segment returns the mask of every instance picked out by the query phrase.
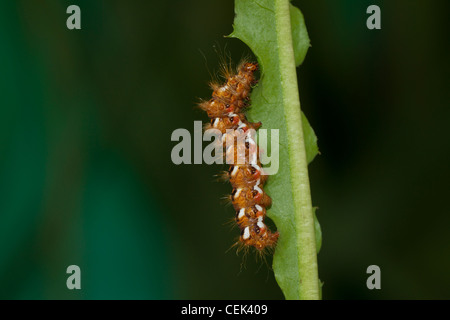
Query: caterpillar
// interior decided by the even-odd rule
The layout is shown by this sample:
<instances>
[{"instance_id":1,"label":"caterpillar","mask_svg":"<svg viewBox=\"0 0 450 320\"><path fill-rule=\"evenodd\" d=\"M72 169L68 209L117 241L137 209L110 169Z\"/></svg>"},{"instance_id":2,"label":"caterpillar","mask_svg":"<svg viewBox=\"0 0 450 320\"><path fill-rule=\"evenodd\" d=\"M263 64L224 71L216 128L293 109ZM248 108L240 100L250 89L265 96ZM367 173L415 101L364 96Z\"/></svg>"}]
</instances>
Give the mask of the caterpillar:
<instances>
[{"instance_id":1,"label":"caterpillar","mask_svg":"<svg viewBox=\"0 0 450 320\"><path fill-rule=\"evenodd\" d=\"M213 91L211 99L199 102L199 107L206 112L211 122L205 125L204 130L217 129L222 133L223 155L230 167L224 176L231 183L232 191L229 198L236 212L235 221L240 229L240 236L235 245L246 248L253 247L261 252L275 248L280 233L270 231L264 222L266 215L266 208L271 206L272 200L264 191L264 186L268 176L264 174L259 157L259 148L250 132L254 131L262 126L261 122L253 123L248 121L244 112L250 105L250 92L257 83L254 73L258 70L258 64L245 61L242 61L234 72L227 68L224 73L225 83L221 84L211 83L210 86ZM245 162L236 161L240 156L244 156Z\"/></svg>"}]
</instances>

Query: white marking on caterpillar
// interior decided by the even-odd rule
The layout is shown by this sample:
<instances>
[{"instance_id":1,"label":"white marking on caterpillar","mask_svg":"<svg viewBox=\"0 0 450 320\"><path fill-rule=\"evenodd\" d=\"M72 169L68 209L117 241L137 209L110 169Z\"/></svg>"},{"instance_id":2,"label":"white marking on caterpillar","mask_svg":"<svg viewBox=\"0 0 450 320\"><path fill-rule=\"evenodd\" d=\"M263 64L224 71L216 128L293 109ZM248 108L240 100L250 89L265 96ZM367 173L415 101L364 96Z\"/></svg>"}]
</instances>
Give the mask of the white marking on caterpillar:
<instances>
[{"instance_id":1,"label":"white marking on caterpillar","mask_svg":"<svg viewBox=\"0 0 450 320\"><path fill-rule=\"evenodd\" d=\"M232 177L234 177L237 173L239 169L239 166L236 165L233 170L231 174Z\"/></svg>"},{"instance_id":2,"label":"white marking on caterpillar","mask_svg":"<svg viewBox=\"0 0 450 320\"><path fill-rule=\"evenodd\" d=\"M256 142L250 137L248 136L250 135L246 135L245 141L248 142L253 145L256 145Z\"/></svg>"},{"instance_id":3,"label":"white marking on caterpillar","mask_svg":"<svg viewBox=\"0 0 450 320\"><path fill-rule=\"evenodd\" d=\"M243 208L239 211L238 218L239 219L241 219L245 214L245 208Z\"/></svg>"},{"instance_id":4,"label":"white marking on caterpillar","mask_svg":"<svg viewBox=\"0 0 450 320\"><path fill-rule=\"evenodd\" d=\"M257 171L261 171L261 168L256 164L251 165L253 166L253 169L254 167Z\"/></svg>"},{"instance_id":5,"label":"white marking on caterpillar","mask_svg":"<svg viewBox=\"0 0 450 320\"><path fill-rule=\"evenodd\" d=\"M217 128L218 124L218 123L220 120L220 118L216 118L213 124L213 127L216 128Z\"/></svg>"},{"instance_id":6,"label":"white marking on caterpillar","mask_svg":"<svg viewBox=\"0 0 450 320\"><path fill-rule=\"evenodd\" d=\"M242 188L238 188L234 196L235 197L239 197L240 194L242 190Z\"/></svg>"},{"instance_id":7,"label":"white marking on caterpillar","mask_svg":"<svg viewBox=\"0 0 450 320\"><path fill-rule=\"evenodd\" d=\"M259 188L256 184L254 188L256 190L261 194L263 194L263 192L261 188Z\"/></svg>"},{"instance_id":8,"label":"white marking on caterpillar","mask_svg":"<svg viewBox=\"0 0 450 320\"><path fill-rule=\"evenodd\" d=\"M255 206L258 211L261 212L263 211L263 209L260 205L256 204Z\"/></svg>"},{"instance_id":9,"label":"white marking on caterpillar","mask_svg":"<svg viewBox=\"0 0 450 320\"><path fill-rule=\"evenodd\" d=\"M249 227L246 227L244 230L243 239L246 240L250 238L250 234Z\"/></svg>"},{"instance_id":10,"label":"white marking on caterpillar","mask_svg":"<svg viewBox=\"0 0 450 320\"><path fill-rule=\"evenodd\" d=\"M238 129L241 129L247 127L247 125L240 120L239 123Z\"/></svg>"},{"instance_id":11,"label":"white marking on caterpillar","mask_svg":"<svg viewBox=\"0 0 450 320\"><path fill-rule=\"evenodd\" d=\"M260 229L265 229L265 227L266 227L264 223L260 221L259 222L258 220L257 225Z\"/></svg>"}]
</instances>

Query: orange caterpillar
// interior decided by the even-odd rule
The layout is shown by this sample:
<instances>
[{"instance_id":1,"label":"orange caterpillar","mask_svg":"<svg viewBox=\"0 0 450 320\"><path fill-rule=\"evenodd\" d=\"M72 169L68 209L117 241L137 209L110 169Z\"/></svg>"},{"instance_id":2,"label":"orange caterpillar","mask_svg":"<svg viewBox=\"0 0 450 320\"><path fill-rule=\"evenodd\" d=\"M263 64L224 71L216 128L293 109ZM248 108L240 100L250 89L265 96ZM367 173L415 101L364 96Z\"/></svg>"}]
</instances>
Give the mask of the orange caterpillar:
<instances>
[{"instance_id":1,"label":"orange caterpillar","mask_svg":"<svg viewBox=\"0 0 450 320\"><path fill-rule=\"evenodd\" d=\"M249 94L252 88L257 82L254 76L254 72L259 69L256 63L242 62L238 67L236 73L225 71L227 80L223 85L211 84L213 91L211 100L201 102L199 106L202 110L206 111L211 122L205 126L205 130L210 129L218 129L222 134L222 140L224 147L224 156L228 163L232 163L226 176L233 188L230 199L236 212L235 220L241 231L240 237L237 244L246 247L253 246L261 252L265 249L273 249L279 236L278 232L273 233L269 230L264 222L267 207L271 206L271 198L264 192L263 187L268 177L263 174L262 168L259 158L259 149L253 137L249 135L249 129L257 130L261 126L261 122L255 123L249 122L243 112L250 102ZM237 160L239 154L244 155L246 160L243 164ZM227 142L231 139L231 146Z\"/></svg>"}]
</instances>

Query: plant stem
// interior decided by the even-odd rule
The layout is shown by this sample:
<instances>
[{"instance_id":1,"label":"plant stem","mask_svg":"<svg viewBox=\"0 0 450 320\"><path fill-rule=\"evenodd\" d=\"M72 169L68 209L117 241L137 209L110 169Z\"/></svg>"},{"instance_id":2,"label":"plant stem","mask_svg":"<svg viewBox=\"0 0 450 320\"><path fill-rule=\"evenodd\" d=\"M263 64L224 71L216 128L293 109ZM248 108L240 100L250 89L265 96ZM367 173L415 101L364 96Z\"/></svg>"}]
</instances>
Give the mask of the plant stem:
<instances>
[{"instance_id":1,"label":"plant stem","mask_svg":"<svg viewBox=\"0 0 450 320\"><path fill-rule=\"evenodd\" d=\"M291 176L291 181L295 213L295 225L297 236L297 245L300 249L298 257L299 276L300 280L299 289L299 299L312 300L320 299L319 292L319 285L313 211L310 190L307 161L301 116L301 111L292 38L289 5L289 0L274 0L276 27L278 46L278 57L279 61L284 110L289 146L288 145Z\"/></svg>"}]
</instances>

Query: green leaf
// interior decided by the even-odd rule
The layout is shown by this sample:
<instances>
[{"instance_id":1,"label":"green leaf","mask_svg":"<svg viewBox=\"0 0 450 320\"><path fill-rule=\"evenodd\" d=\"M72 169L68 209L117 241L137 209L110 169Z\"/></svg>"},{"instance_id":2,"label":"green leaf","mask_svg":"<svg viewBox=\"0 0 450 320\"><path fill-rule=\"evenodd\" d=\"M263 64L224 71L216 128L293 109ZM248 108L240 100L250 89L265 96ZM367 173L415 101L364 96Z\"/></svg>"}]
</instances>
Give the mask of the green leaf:
<instances>
[{"instance_id":1,"label":"green leaf","mask_svg":"<svg viewBox=\"0 0 450 320\"><path fill-rule=\"evenodd\" d=\"M317 253L319 253L321 248L322 242L322 233L320 224L316 216L316 212L317 208L318 207L313 208L314 212L314 223L315 231L316 243L316 247Z\"/></svg>"},{"instance_id":2,"label":"green leaf","mask_svg":"<svg viewBox=\"0 0 450 320\"><path fill-rule=\"evenodd\" d=\"M317 138L314 131L306 117L302 111L302 116L303 130L305 143L307 160L308 163L311 163L319 152L319 151L317 143Z\"/></svg>"},{"instance_id":3,"label":"green leaf","mask_svg":"<svg viewBox=\"0 0 450 320\"><path fill-rule=\"evenodd\" d=\"M318 284L316 254L321 245L320 225L315 217L311 204L307 166L318 153L317 138L307 119L300 110L297 81L294 68L302 63L310 44L302 13L285 0L235 0L235 11L234 30L230 37L238 38L249 46L257 58L261 72L260 84L251 92L252 106L248 113L250 121L261 121L264 129L279 129L279 172L269 178L264 190L272 197L273 203L268 215L275 223L280 234L273 262L273 268L277 282L287 299L319 299L320 289ZM287 30L285 22L290 19L291 35L282 34L282 30Z\"/></svg>"},{"instance_id":4,"label":"green leaf","mask_svg":"<svg viewBox=\"0 0 450 320\"><path fill-rule=\"evenodd\" d=\"M291 5L290 6L290 12L292 35L293 43L295 59L296 66L300 66L303 62L310 46L310 41L304 20L303 15L299 9Z\"/></svg>"}]
</instances>

